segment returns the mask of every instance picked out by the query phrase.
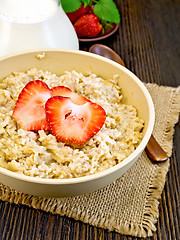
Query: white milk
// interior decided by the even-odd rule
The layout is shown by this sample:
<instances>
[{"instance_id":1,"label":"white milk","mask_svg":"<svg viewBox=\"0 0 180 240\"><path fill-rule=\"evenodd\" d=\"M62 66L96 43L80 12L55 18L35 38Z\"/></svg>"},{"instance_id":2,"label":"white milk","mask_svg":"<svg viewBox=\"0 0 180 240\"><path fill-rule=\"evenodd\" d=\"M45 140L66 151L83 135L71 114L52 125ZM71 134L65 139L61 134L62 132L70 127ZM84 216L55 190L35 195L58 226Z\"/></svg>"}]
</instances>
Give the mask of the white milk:
<instances>
[{"instance_id":1,"label":"white milk","mask_svg":"<svg viewBox=\"0 0 180 240\"><path fill-rule=\"evenodd\" d=\"M66 15L63 10L61 6L58 6L56 0L0 0L0 57L10 54L20 52L25 50L29 50L47 48L56 48L75 49L79 49L78 39L74 29L71 23Z\"/></svg>"}]
</instances>

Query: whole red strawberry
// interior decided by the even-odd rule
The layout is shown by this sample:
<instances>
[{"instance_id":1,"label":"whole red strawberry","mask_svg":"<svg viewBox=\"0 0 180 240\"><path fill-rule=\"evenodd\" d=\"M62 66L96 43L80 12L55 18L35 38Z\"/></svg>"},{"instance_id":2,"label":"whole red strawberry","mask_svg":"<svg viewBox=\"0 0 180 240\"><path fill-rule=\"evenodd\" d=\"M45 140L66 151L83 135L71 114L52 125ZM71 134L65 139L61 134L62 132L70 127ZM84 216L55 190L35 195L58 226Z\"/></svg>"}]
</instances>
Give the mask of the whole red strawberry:
<instances>
[{"instance_id":1,"label":"whole red strawberry","mask_svg":"<svg viewBox=\"0 0 180 240\"><path fill-rule=\"evenodd\" d=\"M71 12L66 13L71 22L73 23L81 16L88 13L91 9L91 8L88 4L85 8L84 5L85 4L81 4L80 8L78 10Z\"/></svg>"},{"instance_id":2,"label":"whole red strawberry","mask_svg":"<svg viewBox=\"0 0 180 240\"><path fill-rule=\"evenodd\" d=\"M77 19L78 20L74 23L74 27L76 32L79 38L80 37L87 37L91 38L95 37L100 33L102 29L102 25L100 24L99 19L96 15L92 14L86 14Z\"/></svg>"}]
</instances>

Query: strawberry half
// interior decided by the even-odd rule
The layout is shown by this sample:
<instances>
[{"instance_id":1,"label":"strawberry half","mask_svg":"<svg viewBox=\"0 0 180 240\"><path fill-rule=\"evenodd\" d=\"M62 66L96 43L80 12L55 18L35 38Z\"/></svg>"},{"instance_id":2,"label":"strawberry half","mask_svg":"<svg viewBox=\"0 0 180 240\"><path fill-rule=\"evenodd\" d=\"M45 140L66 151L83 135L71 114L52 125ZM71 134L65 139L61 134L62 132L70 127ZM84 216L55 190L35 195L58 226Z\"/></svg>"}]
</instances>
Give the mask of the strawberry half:
<instances>
[{"instance_id":1,"label":"strawberry half","mask_svg":"<svg viewBox=\"0 0 180 240\"><path fill-rule=\"evenodd\" d=\"M51 88L51 96L54 97L52 96L57 96L70 97L72 102L77 103L75 104L81 105L88 101L91 101L86 98L77 94L77 93L72 92L72 90L67 87L63 86L57 86L58 87L54 87L52 90Z\"/></svg>"},{"instance_id":2,"label":"strawberry half","mask_svg":"<svg viewBox=\"0 0 180 240\"><path fill-rule=\"evenodd\" d=\"M45 105L46 101L51 97L51 91L47 85L47 84L39 80L35 80L30 82L25 86L20 94L15 107L12 115L19 125L25 130L48 130L50 129L48 124L46 120Z\"/></svg>"},{"instance_id":3,"label":"strawberry half","mask_svg":"<svg viewBox=\"0 0 180 240\"><path fill-rule=\"evenodd\" d=\"M74 104L69 97L54 96L47 101L45 105L47 119L53 134L55 135L57 139L69 145L76 146L80 146L99 131L102 127L105 121L106 117L106 113L104 109L100 106L90 101L86 102L82 105Z\"/></svg>"},{"instance_id":4,"label":"strawberry half","mask_svg":"<svg viewBox=\"0 0 180 240\"><path fill-rule=\"evenodd\" d=\"M46 83L43 82L39 80L35 80L30 82L25 86L20 94L17 102L13 112L13 116L19 125L25 130L50 130L49 124L48 123L46 119L45 106L46 101L51 97L55 96L59 96L70 97L73 102L79 105L81 105L90 100L73 92L68 88L64 86L60 86L49 89L49 88Z\"/></svg>"}]
</instances>

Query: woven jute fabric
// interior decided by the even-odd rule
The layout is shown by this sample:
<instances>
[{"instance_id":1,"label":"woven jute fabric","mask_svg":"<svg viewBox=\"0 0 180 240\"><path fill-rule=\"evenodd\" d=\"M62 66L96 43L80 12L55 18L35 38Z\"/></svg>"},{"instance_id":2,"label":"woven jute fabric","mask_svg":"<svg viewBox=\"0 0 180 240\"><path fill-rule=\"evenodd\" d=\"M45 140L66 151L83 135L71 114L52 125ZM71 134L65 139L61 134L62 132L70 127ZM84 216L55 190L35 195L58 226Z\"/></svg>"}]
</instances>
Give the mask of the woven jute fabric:
<instances>
[{"instance_id":1,"label":"woven jute fabric","mask_svg":"<svg viewBox=\"0 0 180 240\"><path fill-rule=\"evenodd\" d=\"M36 197L18 192L8 187L1 184L0 187L0 199L8 202L19 204L24 204L34 208L39 209L56 214L65 215L92 225L114 231L124 234L143 237L151 236L156 229L156 223L159 213L158 209L159 201L165 182L166 176L170 162L169 160L163 163L157 164L153 164L148 158L144 150L141 156L131 168L126 173L113 183L104 188L89 194L81 196L66 198L48 198ZM154 84L146 84L147 87L152 97L155 106L156 118L153 134L163 148L168 154L169 157L172 151L174 127L178 120L180 109L180 87L176 88L161 86Z\"/></svg>"}]
</instances>

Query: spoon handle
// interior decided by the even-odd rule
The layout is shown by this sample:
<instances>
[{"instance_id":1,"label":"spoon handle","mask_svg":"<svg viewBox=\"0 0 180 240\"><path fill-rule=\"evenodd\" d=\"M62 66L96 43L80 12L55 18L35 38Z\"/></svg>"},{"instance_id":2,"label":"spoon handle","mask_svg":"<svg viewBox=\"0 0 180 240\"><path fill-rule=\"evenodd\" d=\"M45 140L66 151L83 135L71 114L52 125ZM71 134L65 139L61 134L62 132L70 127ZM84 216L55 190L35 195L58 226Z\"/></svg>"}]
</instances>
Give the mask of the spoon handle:
<instances>
[{"instance_id":1,"label":"spoon handle","mask_svg":"<svg viewBox=\"0 0 180 240\"><path fill-rule=\"evenodd\" d=\"M162 162L167 160L168 158L168 156L158 143L152 134L147 145L146 146L145 150L147 155L152 162ZM105 45L101 44L95 44L90 47L89 52L108 58L120 64L125 67L124 61L121 58L117 53L110 48Z\"/></svg>"},{"instance_id":2,"label":"spoon handle","mask_svg":"<svg viewBox=\"0 0 180 240\"><path fill-rule=\"evenodd\" d=\"M145 149L146 153L150 159L151 161L156 162L162 162L167 160L168 159L168 155L166 153L161 147L152 134L149 140L148 144L147 144Z\"/></svg>"}]
</instances>

